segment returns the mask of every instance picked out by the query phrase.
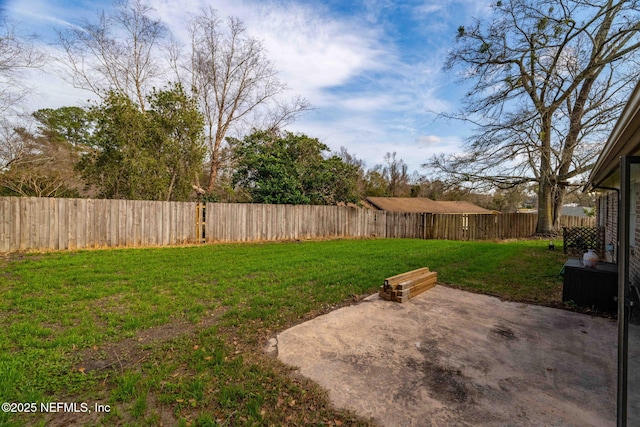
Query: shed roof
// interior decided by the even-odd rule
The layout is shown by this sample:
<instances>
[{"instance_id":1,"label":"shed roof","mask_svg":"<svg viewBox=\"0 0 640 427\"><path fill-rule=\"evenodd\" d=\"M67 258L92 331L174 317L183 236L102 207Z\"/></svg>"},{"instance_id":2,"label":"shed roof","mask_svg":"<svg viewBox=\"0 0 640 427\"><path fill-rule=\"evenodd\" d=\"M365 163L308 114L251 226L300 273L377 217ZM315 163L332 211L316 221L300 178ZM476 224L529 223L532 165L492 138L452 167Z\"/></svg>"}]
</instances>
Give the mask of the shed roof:
<instances>
[{"instance_id":1,"label":"shed roof","mask_svg":"<svg viewBox=\"0 0 640 427\"><path fill-rule=\"evenodd\" d=\"M430 213L453 214L491 214L495 212L482 208L472 203L464 201L436 201L426 198L381 197L368 197L366 200L377 209L398 212L411 212Z\"/></svg>"}]
</instances>

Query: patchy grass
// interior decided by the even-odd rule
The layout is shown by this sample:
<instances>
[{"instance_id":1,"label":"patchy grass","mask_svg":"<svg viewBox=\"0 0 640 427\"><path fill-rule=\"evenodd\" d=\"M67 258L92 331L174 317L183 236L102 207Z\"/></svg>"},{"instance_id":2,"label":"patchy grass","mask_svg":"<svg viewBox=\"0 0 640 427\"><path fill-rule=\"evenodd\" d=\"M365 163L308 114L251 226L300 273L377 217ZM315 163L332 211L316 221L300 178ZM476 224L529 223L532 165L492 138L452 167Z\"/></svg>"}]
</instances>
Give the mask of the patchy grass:
<instances>
[{"instance_id":1,"label":"patchy grass","mask_svg":"<svg viewBox=\"0 0 640 427\"><path fill-rule=\"evenodd\" d=\"M512 300L559 306L562 283L557 276L565 258L561 251L549 252L545 241L524 241L503 243L406 240L387 239L223 245L175 248L84 251L20 256L1 261L0 338L0 399L4 402L45 402L86 402L91 412L18 414L0 413L0 425L181 425L185 426L234 425L366 425L370 422L331 407L323 390L291 373L289 369L262 351L268 338L285 328L376 291L386 277L423 266L439 272L439 282ZM95 403L109 407L109 412L95 412Z\"/></svg>"}]
</instances>

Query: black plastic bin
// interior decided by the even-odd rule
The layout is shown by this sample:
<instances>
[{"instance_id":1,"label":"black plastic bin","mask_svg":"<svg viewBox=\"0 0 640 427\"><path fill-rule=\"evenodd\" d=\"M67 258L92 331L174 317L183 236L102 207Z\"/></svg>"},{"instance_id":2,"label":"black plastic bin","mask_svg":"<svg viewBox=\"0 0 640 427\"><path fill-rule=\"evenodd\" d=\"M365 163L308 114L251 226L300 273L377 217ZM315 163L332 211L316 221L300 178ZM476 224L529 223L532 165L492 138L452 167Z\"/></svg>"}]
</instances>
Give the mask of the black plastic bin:
<instances>
[{"instance_id":1,"label":"black plastic bin","mask_svg":"<svg viewBox=\"0 0 640 427\"><path fill-rule=\"evenodd\" d=\"M564 281L562 301L573 301L577 306L590 308L609 313L617 313L617 283L618 269L616 264L606 263L600 263L595 267L585 267L579 259L569 259L565 264L563 270Z\"/></svg>"}]
</instances>

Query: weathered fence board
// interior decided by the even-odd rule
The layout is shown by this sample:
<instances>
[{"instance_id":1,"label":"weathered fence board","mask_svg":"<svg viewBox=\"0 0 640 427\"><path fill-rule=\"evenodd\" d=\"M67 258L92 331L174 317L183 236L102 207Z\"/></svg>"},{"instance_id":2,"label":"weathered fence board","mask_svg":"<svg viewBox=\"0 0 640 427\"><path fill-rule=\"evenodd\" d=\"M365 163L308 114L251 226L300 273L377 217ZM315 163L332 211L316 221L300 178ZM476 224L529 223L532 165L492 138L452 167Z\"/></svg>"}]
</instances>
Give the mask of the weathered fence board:
<instances>
[{"instance_id":1,"label":"weathered fence board","mask_svg":"<svg viewBox=\"0 0 640 427\"><path fill-rule=\"evenodd\" d=\"M128 246L163 246L190 243L195 243L195 203L190 203L117 200L33 198L0 197L0 252L22 250L52 250Z\"/></svg>"},{"instance_id":2,"label":"weathered fence board","mask_svg":"<svg viewBox=\"0 0 640 427\"><path fill-rule=\"evenodd\" d=\"M497 240L529 237L534 233L537 220L536 214L468 215L391 212L332 206L277 205L210 203L206 205L188 202L164 202L121 200L32 198L0 197L0 251L33 250L53 250L106 247L165 246L206 242L232 242L284 240L345 237L349 238L372 237L466 240ZM588 227L594 225L594 218L562 217L561 227Z\"/></svg>"}]
</instances>

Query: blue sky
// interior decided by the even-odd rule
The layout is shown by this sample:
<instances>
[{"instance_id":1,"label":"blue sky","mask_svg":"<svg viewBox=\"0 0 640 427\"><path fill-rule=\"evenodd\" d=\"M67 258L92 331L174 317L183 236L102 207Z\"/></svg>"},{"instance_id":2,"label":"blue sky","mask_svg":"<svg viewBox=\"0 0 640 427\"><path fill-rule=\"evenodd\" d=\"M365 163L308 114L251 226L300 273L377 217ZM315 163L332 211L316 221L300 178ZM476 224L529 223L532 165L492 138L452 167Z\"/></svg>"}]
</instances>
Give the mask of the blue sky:
<instances>
[{"instance_id":1,"label":"blue sky","mask_svg":"<svg viewBox=\"0 0 640 427\"><path fill-rule=\"evenodd\" d=\"M202 0L150 0L149 2L178 39L186 36L186 21L204 6L213 6L221 17L234 16L243 20L250 33L263 41L283 80L290 86L290 94L305 96L315 108L287 129L318 138L335 151L344 146L371 167L382 162L385 153L394 151L414 170L429 175L419 166L435 154L457 152L469 129L465 124L434 120L434 111L455 111L464 92L454 76L441 71L448 49L454 47L456 30L461 25L469 25L474 18L486 18L489 13L488 2L472 0L417 0L403 1L381 0L324 1L296 0L287 1L231 0L212 1ZM38 32L42 44L52 41L53 29L95 18L97 11L111 9L111 1L66 0L9 0L2 3L8 15L20 23L23 32ZM35 72L31 77L39 93L30 103L32 109L84 104L90 94L72 88L52 75Z\"/></svg>"}]
</instances>

